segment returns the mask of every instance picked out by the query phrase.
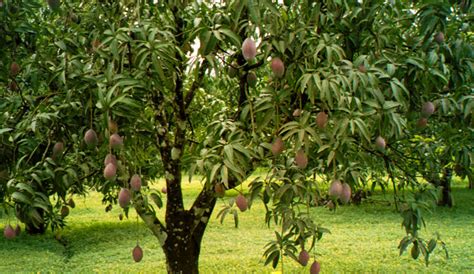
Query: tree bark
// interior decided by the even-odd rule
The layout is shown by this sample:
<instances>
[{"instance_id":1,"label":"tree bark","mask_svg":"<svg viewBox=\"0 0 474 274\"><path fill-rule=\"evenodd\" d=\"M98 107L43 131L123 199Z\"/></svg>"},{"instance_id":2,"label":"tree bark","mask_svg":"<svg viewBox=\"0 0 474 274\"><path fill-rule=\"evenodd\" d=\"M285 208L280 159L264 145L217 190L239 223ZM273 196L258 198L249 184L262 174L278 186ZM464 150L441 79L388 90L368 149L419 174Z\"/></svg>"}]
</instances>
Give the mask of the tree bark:
<instances>
[{"instance_id":1,"label":"tree bark","mask_svg":"<svg viewBox=\"0 0 474 274\"><path fill-rule=\"evenodd\" d=\"M191 216L185 216L190 214L184 214L180 216L176 216L176 220L175 224L182 224L178 226L168 229L168 235L163 250L166 257L168 273L189 273L191 274L199 272L199 258L202 235L196 235L190 232L192 231L191 222Z\"/></svg>"},{"instance_id":2,"label":"tree bark","mask_svg":"<svg viewBox=\"0 0 474 274\"><path fill-rule=\"evenodd\" d=\"M191 232L190 221L191 216L185 212L179 216L175 216L175 220L174 224L171 224L168 230L168 236L163 247L164 252L166 257L168 273L198 273L200 246L201 242L193 236Z\"/></svg>"},{"instance_id":3,"label":"tree bark","mask_svg":"<svg viewBox=\"0 0 474 274\"><path fill-rule=\"evenodd\" d=\"M34 223L31 217L25 217L16 210L16 215L19 220L25 224L25 231L30 235L41 235L45 234L47 227L44 222L42 223ZM43 210L38 208L39 209L36 209L39 215L44 221L44 212Z\"/></svg>"},{"instance_id":4,"label":"tree bark","mask_svg":"<svg viewBox=\"0 0 474 274\"><path fill-rule=\"evenodd\" d=\"M440 181L440 185L442 188L442 194L441 198L438 202L438 205L443 206L447 206L452 207L453 205L452 197L451 192L451 185L452 169L450 168L445 168L443 174L443 176Z\"/></svg>"},{"instance_id":5,"label":"tree bark","mask_svg":"<svg viewBox=\"0 0 474 274\"><path fill-rule=\"evenodd\" d=\"M214 209L216 202L216 197L214 192L204 187L201 192L190 209L179 214L169 223L167 228L168 232L168 237L163 247L167 260L167 267L168 273L199 273L199 258L202 239L210 217Z\"/></svg>"},{"instance_id":6,"label":"tree bark","mask_svg":"<svg viewBox=\"0 0 474 274\"><path fill-rule=\"evenodd\" d=\"M185 244L181 244L175 248L171 247L171 248L165 252L167 263L167 269L168 273L179 274L183 273L195 274L199 273L199 266L198 262L199 260L200 246Z\"/></svg>"},{"instance_id":7,"label":"tree bark","mask_svg":"<svg viewBox=\"0 0 474 274\"><path fill-rule=\"evenodd\" d=\"M25 223L25 231L30 235L41 235L45 234L46 230L46 228L44 224L42 224L37 227L31 223Z\"/></svg>"},{"instance_id":8,"label":"tree bark","mask_svg":"<svg viewBox=\"0 0 474 274\"><path fill-rule=\"evenodd\" d=\"M134 206L137 212L143 220L160 242L166 258L168 273L199 273L199 258L202 239L210 217L216 204L216 198L214 192L208 189L204 188L198 196L190 210L178 210L174 211L173 216L167 219L166 227L158 220L155 214L145 205L143 197L138 193L134 198Z\"/></svg>"},{"instance_id":9,"label":"tree bark","mask_svg":"<svg viewBox=\"0 0 474 274\"><path fill-rule=\"evenodd\" d=\"M452 169L450 168L444 168L441 178L438 174L434 173L429 174L425 174L424 177L427 181L438 188L441 188L441 197L439 197L438 202L438 206L447 206L452 207L453 203L451 191L451 185Z\"/></svg>"},{"instance_id":10,"label":"tree bark","mask_svg":"<svg viewBox=\"0 0 474 274\"><path fill-rule=\"evenodd\" d=\"M467 175L469 184L469 189L473 189L474 187L474 174L472 173L470 173Z\"/></svg>"}]
</instances>

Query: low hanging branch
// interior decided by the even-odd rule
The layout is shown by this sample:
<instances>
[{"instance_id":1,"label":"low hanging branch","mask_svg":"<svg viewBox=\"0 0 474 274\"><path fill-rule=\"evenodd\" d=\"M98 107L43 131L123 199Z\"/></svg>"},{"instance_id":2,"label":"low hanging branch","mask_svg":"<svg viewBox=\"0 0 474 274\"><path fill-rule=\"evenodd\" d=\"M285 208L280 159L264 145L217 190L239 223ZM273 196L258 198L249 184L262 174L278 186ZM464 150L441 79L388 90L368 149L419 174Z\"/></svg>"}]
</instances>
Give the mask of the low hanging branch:
<instances>
[{"instance_id":1,"label":"low hanging branch","mask_svg":"<svg viewBox=\"0 0 474 274\"><path fill-rule=\"evenodd\" d=\"M134 207L137 213L145 223L147 226L158 239L161 245L163 246L166 240L167 236L167 232L165 226L161 222L156 216L154 212L150 210L150 208L146 206L142 195L140 194L134 196L133 203Z\"/></svg>"}]
</instances>

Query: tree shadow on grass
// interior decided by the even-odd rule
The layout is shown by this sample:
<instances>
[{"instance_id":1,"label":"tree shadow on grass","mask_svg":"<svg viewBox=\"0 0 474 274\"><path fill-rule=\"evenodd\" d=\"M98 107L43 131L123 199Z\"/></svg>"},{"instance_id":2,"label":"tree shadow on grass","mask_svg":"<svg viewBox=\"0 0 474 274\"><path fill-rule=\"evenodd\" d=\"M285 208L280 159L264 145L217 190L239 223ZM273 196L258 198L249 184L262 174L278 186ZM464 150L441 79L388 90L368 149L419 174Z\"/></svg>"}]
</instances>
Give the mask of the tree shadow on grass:
<instances>
[{"instance_id":1,"label":"tree shadow on grass","mask_svg":"<svg viewBox=\"0 0 474 274\"><path fill-rule=\"evenodd\" d=\"M88 252L93 253L99 252L122 246L129 248L137 242L137 239L141 239L153 237L146 227L142 222L137 223L129 221L122 222L109 222L91 223L72 225L65 230L63 235L69 249L75 254ZM156 243L158 246L158 242L156 239Z\"/></svg>"},{"instance_id":2,"label":"tree shadow on grass","mask_svg":"<svg viewBox=\"0 0 474 274\"><path fill-rule=\"evenodd\" d=\"M43 252L48 251L54 253L60 253L62 249L61 244L54 240L53 234L49 233L42 235L29 235L24 232L20 233L22 234L11 240L8 240L2 237L0 239L0 246L2 251L8 252L8 250L14 251L29 252L27 251L36 252Z\"/></svg>"},{"instance_id":3,"label":"tree shadow on grass","mask_svg":"<svg viewBox=\"0 0 474 274\"><path fill-rule=\"evenodd\" d=\"M471 198L474 194L473 189L469 189L462 186L456 186L452 188L452 193L454 200L454 206L450 208L445 206L436 206L431 213L427 212L425 216L432 218L442 218L446 220L456 220L460 218L465 218L474 216L474 199ZM371 219L375 217L395 215L397 216L401 215L395 209L393 198L393 192L387 191L385 194L381 193L377 193L364 202L360 205L354 207L364 211L364 216ZM345 207L340 207L340 211L344 211Z\"/></svg>"}]
</instances>

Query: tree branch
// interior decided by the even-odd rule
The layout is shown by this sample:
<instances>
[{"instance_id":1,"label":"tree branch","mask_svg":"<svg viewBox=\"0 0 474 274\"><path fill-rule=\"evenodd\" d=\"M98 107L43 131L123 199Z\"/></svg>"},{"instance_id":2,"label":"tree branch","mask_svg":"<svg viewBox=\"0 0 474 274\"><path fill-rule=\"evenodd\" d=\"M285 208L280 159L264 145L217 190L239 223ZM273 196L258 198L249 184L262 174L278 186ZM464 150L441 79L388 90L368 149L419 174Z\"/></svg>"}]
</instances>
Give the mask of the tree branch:
<instances>
[{"instance_id":1,"label":"tree branch","mask_svg":"<svg viewBox=\"0 0 474 274\"><path fill-rule=\"evenodd\" d=\"M395 180L392 170L390 166L390 161L389 157L384 155L383 157L385 166L386 169L392 182L393 187L394 191L394 199L395 207L397 211L399 210L397 198L397 192Z\"/></svg>"},{"instance_id":2,"label":"tree branch","mask_svg":"<svg viewBox=\"0 0 474 274\"><path fill-rule=\"evenodd\" d=\"M264 61L263 59L261 60L256 63L249 65L248 64L243 67L243 70L246 71L250 71L250 70L258 68L264 65Z\"/></svg>"},{"instance_id":3,"label":"tree branch","mask_svg":"<svg viewBox=\"0 0 474 274\"><path fill-rule=\"evenodd\" d=\"M158 239L162 247L166 240L167 236L167 232L164 226L156 216L156 214L150 210L150 208L146 206L142 194L137 194L133 196L133 204L136 211L141 218L152 232Z\"/></svg>"},{"instance_id":4,"label":"tree branch","mask_svg":"<svg viewBox=\"0 0 474 274\"><path fill-rule=\"evenodd\" d=\"M191 233L194 237L198 237L198 238L202 237L204 231L208 223L210 217L212 213L217 200L216 195L211 189L204 187L190 209L190 211L193 215L195 221L194 226L191 231Z\"/></svg>"},{"instance_id":5,"label":"tree branch","mask_svg":"<svg viewBox=\"0 0 474 274\"><path fill-rule=\"evenodd\" d=\"M157 145L160 152L161 160L166 173L167 197L168 197L167 210L167 215L172 215L175 210L184 210L184 206L182 196L182 191L180 186L181 174L180 159L172 160L172 154L173 145L169 137L169 129L168 125L170 124L166 116L166 112L163 108L162 102L159 101L159 98L154 97L154 104L159 107L158 112L155 116L155 118L158 122L159 126L156 131ZM179 138L184 138L184 134L178 131L175 137L182 136ZM180 127L176 124L176 128Z\"/></svg>"},{"instance_id":6,"label":"tree branch","mask_svg":"<svg viewBox=\"0 0 474 274\"><path fill-rule=\"evenodd\" d=\"M195 200L189 211L192 213L195 221L195 225L193 229L193 233L198 233L203 232L212 213L217 200L216 194L212 188L208 188L207 189L205 185ZM228 182L228 189L232 189L239 185L239 181L234 177L229 177ZM211 185L214 186L218 181L214 181Z\"/></svg>"},{"instance_id":7,"label":"tree branch","mask_svg":"<svg viewBox=\"0 0 474 274\"><path fill-rule=\"evenodd\" d=\"M197 77L192 84L185 98L184 105L185 110L187 110L193 99L195 95L196 90L198 89L205 75L205 72L208 66L208 63L206 59L201 65L199 69L198 75Z\"/></svg>"}]
</instances>

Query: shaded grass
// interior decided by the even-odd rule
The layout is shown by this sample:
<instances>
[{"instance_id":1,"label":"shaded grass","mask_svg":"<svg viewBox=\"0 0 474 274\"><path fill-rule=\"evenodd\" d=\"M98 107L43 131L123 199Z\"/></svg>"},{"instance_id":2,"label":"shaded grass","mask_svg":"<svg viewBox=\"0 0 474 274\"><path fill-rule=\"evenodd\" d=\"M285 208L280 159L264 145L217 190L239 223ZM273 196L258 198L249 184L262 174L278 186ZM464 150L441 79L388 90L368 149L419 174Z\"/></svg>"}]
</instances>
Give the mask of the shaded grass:
<instances>
[{"instance_id":1,"label":"shaded grass","mask_svg":"<svg viewBox=\"0 0 474 274\"><path fill-rule=\"evenodd\" d=\"M311 213L317 223L331 230L331 234L324 235L312 254L321 262L323 273L366 273L371 272L404 273L470 273L474 268L474 208L473 191L458 186L454 186L455 208L437 208L433 213L426 216L428 228L421 231L422 237L429 239L435 231L439 232L443 240L447 243L451 258L447 261L439 249L431 258L431 265L427 268L422 260L412 261L408 255L398 256L397 244L404 235L404 230L400 227L401 217L385 201L391 201L392 197L389 192L385 197L379 194L363 205L339 207L335 213L321 207L312 209ZM99 194L91 193L87 198L76 198L76 207L67 219L69 225L62 233L62 241L56 241L50 232L41 236L31 236L24 234L13 240L0 239L0 272L136 272L165 273L165 259L158 242L142 223L137 221L137 215L131 209L129 218L120 222L117 216L122 211L117 207L106 213ZM264 209L260 202L254 203L251 210L239 215L240 225L238 229L234 228L233 219L228 217L222 225L215 217L225 202L219 200L203 240L200 262L200 272L205 273L270 273L274 270L269 266L263 266L262 254L266 243L273 239L273 228L268 228L264 223ZM197 194L200 186L199 182L184 183L185 202L188 206ZM285 257L285 273L309 273L309 266L304 268ZM138 239L144 251L144 260L139 263L134 263L131 257L131 251ZM159 181L155 187L160 190L163 182ZM237 192L229 190L228 196L234 196ZM163 209L158 212L163 216Z\"/></svg>"}]
</instances>

